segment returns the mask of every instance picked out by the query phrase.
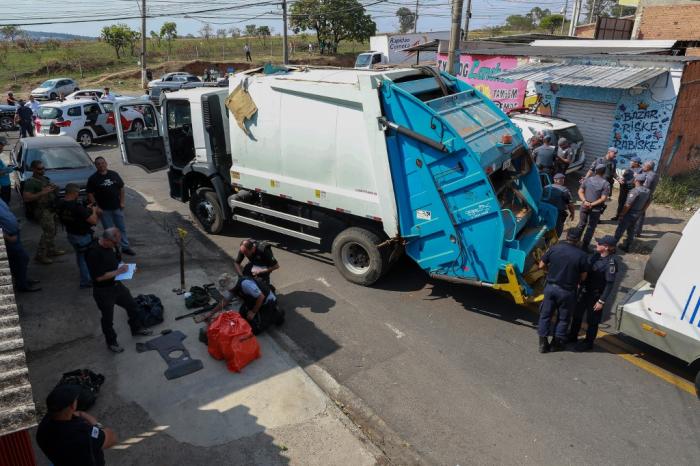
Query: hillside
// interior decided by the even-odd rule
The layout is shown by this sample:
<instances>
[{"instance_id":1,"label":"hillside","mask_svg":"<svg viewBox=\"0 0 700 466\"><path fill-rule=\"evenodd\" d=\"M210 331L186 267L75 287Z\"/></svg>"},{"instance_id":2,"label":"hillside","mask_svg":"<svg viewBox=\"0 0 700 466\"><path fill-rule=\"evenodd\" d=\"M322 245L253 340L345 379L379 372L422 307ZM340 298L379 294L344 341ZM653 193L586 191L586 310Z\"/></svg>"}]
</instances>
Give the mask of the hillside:
<instances>
[{"instance_id":1,"label":"hillside","mask_svg":"<svg viewBox=\"0 0 700 466\"><path fill-rule=\"evenodd\" d=\"M97 37L74 35L75 34L57 33L53 32L35 31L23 30L28 36L35 40L46 40L51 39L63 41L93 40L97 40Z\"/></svg>"}]
</instances>

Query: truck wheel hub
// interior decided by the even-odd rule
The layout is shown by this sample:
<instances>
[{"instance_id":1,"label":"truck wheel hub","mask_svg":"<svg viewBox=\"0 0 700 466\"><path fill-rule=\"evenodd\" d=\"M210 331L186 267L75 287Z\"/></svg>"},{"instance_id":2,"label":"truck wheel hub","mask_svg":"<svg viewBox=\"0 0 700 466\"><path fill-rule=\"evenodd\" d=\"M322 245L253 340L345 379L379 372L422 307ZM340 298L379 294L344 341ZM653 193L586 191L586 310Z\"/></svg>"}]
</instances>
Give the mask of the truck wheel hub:
<instances>
[{"instance_id":1,"label":"truck wheel hub","mask_svg":"<svg viewBox=\"0 0 700 466\"><path fill-rule=\"evenodd\" d=\"M341 255L344 267L353 273L359 275L364 274L370 266L370 260L369 255L365 248L358 243L350 242L342 246Z\"/></svg>"},{"instance_id":2,"label":"truck wheel hub","mask_svg":"<svg viewBox=\"0 0 700 466\"><path fill-rule=\"evenodd\" d=\"M197 214L200 220L204 223L209 224L213 223L214 218L215 214L213 206L208 201L202 200L198 205Z\"/></svg>"}]
</instances>

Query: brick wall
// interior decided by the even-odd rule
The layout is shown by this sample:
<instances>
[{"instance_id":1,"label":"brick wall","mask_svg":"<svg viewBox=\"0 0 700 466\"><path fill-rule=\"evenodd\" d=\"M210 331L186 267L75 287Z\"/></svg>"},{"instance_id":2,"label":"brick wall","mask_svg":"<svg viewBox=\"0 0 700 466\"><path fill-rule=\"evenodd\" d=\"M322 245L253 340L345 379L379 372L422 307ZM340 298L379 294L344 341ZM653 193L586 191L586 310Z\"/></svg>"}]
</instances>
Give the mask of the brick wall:
<instances>
[{"instance_id":1,"label":"brick wall","mask_svg":"<svg viewBox=\"0 0 700 466\"><path fill-rule=\"evenodd\" d=\"M676 102L672 122L661 157L660 167L662 172L669 175L673 175L692 170L700 170L700 120L697 115L700 110L700 61L687 63L682 77L680 90Z\"/></svg>"},{"instance_id":2,"label":"brick wall","mask_svg":"<svg viewBox=\"0 0 700 466\"><path fill-rule=\"evenodd\" d=\"M695 40L700 40L700 4L686 4L682 5L674 5L644 6L643 8L638 39Z\"/></svg>"}]
</instances>

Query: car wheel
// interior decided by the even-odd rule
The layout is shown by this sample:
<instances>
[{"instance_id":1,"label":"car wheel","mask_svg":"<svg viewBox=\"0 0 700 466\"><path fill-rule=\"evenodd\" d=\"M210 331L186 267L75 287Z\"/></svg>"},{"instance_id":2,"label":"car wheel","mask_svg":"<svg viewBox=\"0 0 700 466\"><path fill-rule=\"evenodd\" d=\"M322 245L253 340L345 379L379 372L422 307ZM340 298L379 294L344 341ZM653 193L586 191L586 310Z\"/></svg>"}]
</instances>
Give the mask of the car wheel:
<instances>
[{"instance_id":1,"label":"car wheel","mask_svg":"<svg viewBox=\"0 0 700 466\"><path fill-rule=\"evenodd\" d=\"M221 232L225 223L224 213L219 203L218 197L213 189L205 187L197 189L195 193L190 200L190 209L196 222L208 233L213 234L217 234Z\"/></svg>"},{"instance_id":2,"label":"car wheel","mask_svg":"<svg viewBox=\"0 0 700 466\"><path fill-rule=\"evenodd\" d=\"M77 138L77 142L84 148L90 147L92 145L93 141L93 137L91 132L87 130L83 130L78 133Z\"/></svg>"},{"instance_id":3,"label":"car wheel","mask_svg":"<svg viewBox=\"0 0 700 466\"><path fill-rule=\"evenodd\" d=\"M143 130L144 128L144 122L139 119L135 119L131 124L130 131L139 132Z\"/></svg>"},{"instance_id":4,"label":"car wheel","mask_svg":"<svg viewBox=\"0 0 700 466\"><path fill-rule=\"evenodd\" d=\"M73 92L76 92L80 90L78 87L77 87L73 89Z\"/></svg>"},{"instance_id":5,"label":"car wheel","mask_svg":"<svg viewBox=\"0 0 700 466\"><path fill-rule=\"evenodd\" d=\"M0 117L0 129L5 130L9 130L13 129L14 125L14 121L13 117L9 116L4 116Z\"/></svg>"},{"instance_id":6,"label":"car wheel","mask_svg":"<svg viewBox=\"0 0 700 466\"><path fill-rule=\"evenodd\" d=\"M49 97L52 101L56 100L58 96L57 95L57 94L52 92Z\"/></svg>"},{"instance_id":7,"label":"car wheel","mask_svg":"<svg viewBox=\"0 0 700 466\"><path fill-rule=\"evenodd\" d=\"M384 257L378 246L381 241L377 234L363 228L351 227L341 232L334 240L332 246L332 255L336 267L344 278L351 282L365 286L371 285L379 279L387 268L388 262Z\"/></svg>"}]
</instances>

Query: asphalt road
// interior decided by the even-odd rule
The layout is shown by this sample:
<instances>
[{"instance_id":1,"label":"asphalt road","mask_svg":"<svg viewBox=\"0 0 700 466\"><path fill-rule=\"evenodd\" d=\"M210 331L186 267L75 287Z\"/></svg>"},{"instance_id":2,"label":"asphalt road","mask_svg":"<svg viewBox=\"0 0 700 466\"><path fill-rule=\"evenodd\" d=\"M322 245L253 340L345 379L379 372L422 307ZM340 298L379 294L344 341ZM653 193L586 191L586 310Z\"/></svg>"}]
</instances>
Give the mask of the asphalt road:
<instances>
[{"instance_id":1,"label":"asphalt road","mask_svg":"<svg viewBox=\"0 0 700 466\"><path fill-rule=\"evenodd\" d=\"M602 349L583 354L568 352L538 355L535 314L490 291L429 280L408 260L401 260L390 274L370 289L347 283L336 271L327 254L310 248L307 244L242 225L234 225L210 239L230 256L235 254L241 239L250 236L281 243L276 253L282 267L273 277L289 316L284 332L339 382L359 396L428 463L449 465L482 464L697 464L700 457L700 402L691 394L620 357ZM130 186L154 202L153 207L188 215L187 206L169 198L166 173L147 174L138 168L122 166L116 150L108 147L91 148L91 156L104 155ZM650 351L664 369L689 377L678 360Z\"/></svg>"}]
</instances>

